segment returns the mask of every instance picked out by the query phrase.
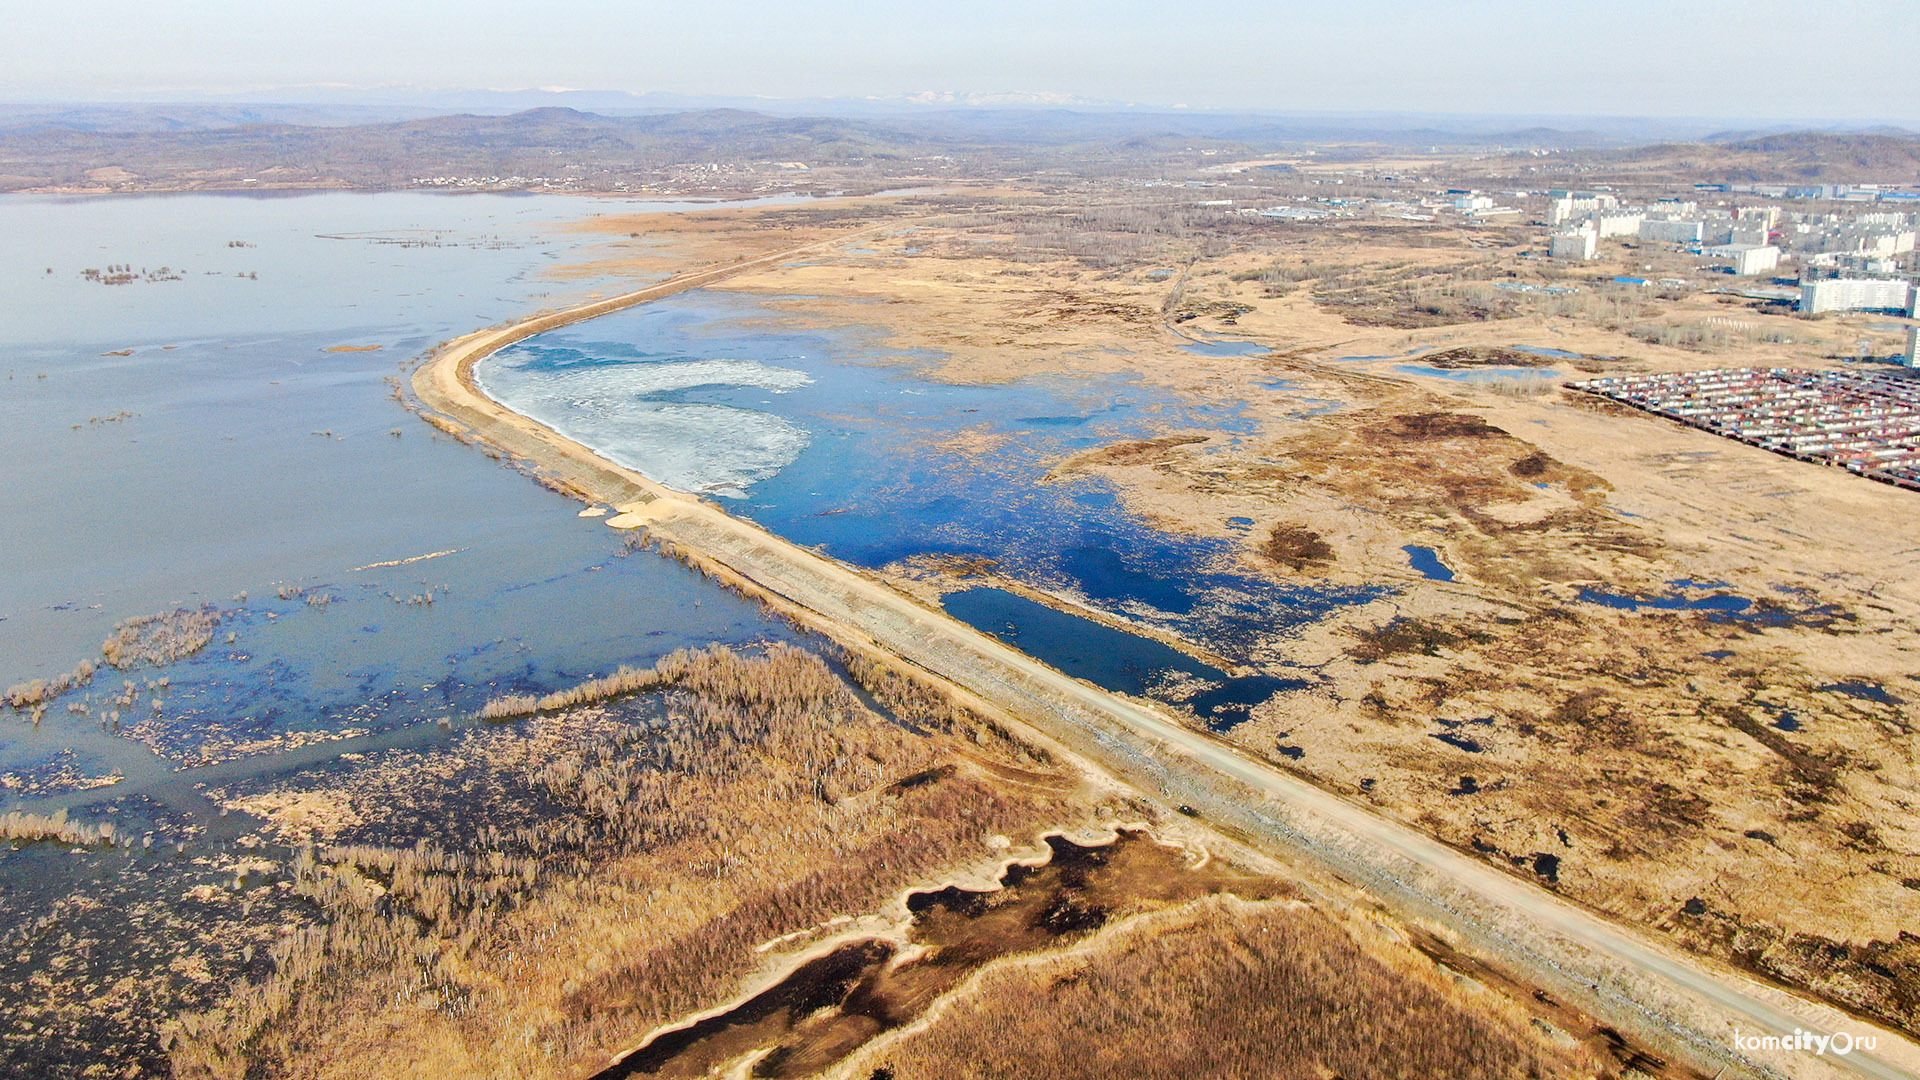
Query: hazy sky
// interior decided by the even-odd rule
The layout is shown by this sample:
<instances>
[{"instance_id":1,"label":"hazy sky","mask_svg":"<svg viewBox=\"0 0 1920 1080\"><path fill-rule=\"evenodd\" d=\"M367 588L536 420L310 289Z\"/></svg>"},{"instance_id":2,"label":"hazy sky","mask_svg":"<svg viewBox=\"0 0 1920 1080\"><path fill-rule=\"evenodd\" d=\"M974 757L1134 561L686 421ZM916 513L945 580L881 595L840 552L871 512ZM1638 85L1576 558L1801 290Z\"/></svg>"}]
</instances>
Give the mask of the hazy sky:
<instances>
[{"instance_id":1,"label":"hazy sky","mask_svg":"<svg viewBox=\"0 0 1920 1080\"><path fill-rule=\"evenodd\" d=\"M0 100L115 99L154 94L184 97L316 84L464 89L572 88L787 97L891 96L926 91L1052 93L1152 104L1203 107L1908 120L1920 117L1920 4L1912 0L1413 0L1101 0L893 4L861 0L773 3L744 0L312 0L0 0Z\"/></svg>"}]
</instances>

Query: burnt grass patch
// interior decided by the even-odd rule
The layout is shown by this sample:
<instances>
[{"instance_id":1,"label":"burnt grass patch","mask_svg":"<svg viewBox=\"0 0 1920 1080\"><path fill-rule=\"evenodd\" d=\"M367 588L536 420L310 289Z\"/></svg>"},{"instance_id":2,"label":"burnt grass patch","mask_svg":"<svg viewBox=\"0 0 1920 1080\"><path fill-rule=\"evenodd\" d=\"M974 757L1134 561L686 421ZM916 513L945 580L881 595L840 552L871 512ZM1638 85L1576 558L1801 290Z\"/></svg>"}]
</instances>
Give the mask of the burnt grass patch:
<instances>
[{"instance_id":1,"label":"burnt grass patch","mask_svg":"<svg viewBox=\"0 0 1920 1080\"><path fill-rule=\"evenodd\" d=\"M1335 551L1317 532L1303 526L1280 523L1273 525L1261 549L1264 556L1277 565L1297 573L1330 565L1335 561Z\"/></svg>"},{"instance_id":2,"label":"burnt grass patch","mask_svg":"<svg viewBox=\"0 0 1920 1080\"><path fill-rule=\"evenodd\" d=\"M1489 640L1485 635L1472 632L1458 632L1414 616L1400 616L1380 626L1356 631L1354 635L1354 644L1348 651L1348 656L1360 663L1370 663L1401 655L1438 655L1442 650L1454 648L1468 642L1484 643Z\"/></svg>"},{"instance_id":3,"label":"burnt grass patch","mask_svg":"<svg viewBox=\"0 0 1920 1080\"><path fill-rule=\"evenodd\" d=\"M1467 414L1434 411L1422 413L1396 415L1367 429L1367 434L1402 441L1429 441L1462 438L1485 439L1511 437L1505 430L1487 423L1483 418Z\"/></svg>"},{"instance_id":4,"label":"burnt grass patch","mask_svg":"<svg viewBox=\"0 0 1920 1080\"><path fill-rule=\"evenodd\" d=\"M1551 357L1519 350L1494 346L1462 346L1419 357L1419 362L1427 366L1450 370L1458 370L1482 367L1518 367L1541 368L1553 366L1557 361Z\"/></svg>"}]
</instances>

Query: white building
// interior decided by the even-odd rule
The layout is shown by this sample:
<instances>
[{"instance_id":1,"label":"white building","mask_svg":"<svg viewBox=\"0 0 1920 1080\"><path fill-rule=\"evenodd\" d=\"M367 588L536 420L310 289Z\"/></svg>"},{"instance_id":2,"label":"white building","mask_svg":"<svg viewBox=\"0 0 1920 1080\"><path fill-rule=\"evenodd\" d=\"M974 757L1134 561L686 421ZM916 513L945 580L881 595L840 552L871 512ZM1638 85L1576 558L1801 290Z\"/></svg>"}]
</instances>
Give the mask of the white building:
<instances>
[{"instance_id":1,"label":"white building","mask_svg":"<svg viewBox=\"0 0 1920 1080\"><path fill-rule=\"evenodd\" d=\"M1596 233L1590 224L1570 231L1553 235L1549 243L1549 255L1554 258L1580 260L1590 260L1595 257L1597 245Z\"/></svg>"},{"instance_id":2,"label":"white building","mask_svg":"<svg viewBox=\"0 0 1920 1080\"><path fill-rule=\"evenodd\" d=\"M1906 281L1894 279L1863 279L1835 278L1826 280L1802 283L1798 310L1805 313L1875 309L1912 310L1914 302L1912 286Z\"/></svg>"},{"instance_id":3,"label":"white building","mask_svg":"<svg viewBox=\"0 0 1920 1080\"><path fill-rule=\"evenodd\" d=\"M1909 327L1906 350L1903 359L1903 363L1910 368L1920 368L1920 326Z\"/></svg>"},{"instance_id":4,"label":"white building","mask_svg":"<svg viewBox=\"0 0 1920 1080\"><path fill-rule=\"evenodd\" d=\"M1830 252L1808 256L1803 264L1812 268L1834 271L1833 276L1850 276L1857 277L1890 276L1899 272L1897 259L1885 256L1846 252Z\"/></svg>"},{"instance_id":5,"label":"white building","mask_svg":"<svg viewBox=\"0 0 1920 1080\"><path fill-rule=\"evenodd\" d=\"M1702 255L1729 266L1734 274L1744 276L1766 273L1775 269L1779 265L1780 249L1774 246L1735 243L1702 248Z\"/></svg>"},{"instance_id":6,"label":"white building","mask_svg":"<svg viewBox=\"0 0 1920 1080\"><path fill-rule=\"evenodd\" d=\"M1733 243L1734 223L1728 219L1715 219L1703 220L1701 242L1708 245L1717 245Z\"/></svg>"},{"instance_id":7,"label":"white building","mask_svg":"<svg viewBox=\"0 0 1920 1080\"><path fill-rule=\"evenodd\" d=\"M1641 211L1611 210L1602 210L1594 213L1590 219L1596 235L1600 239L1637 235L1644 216Z\"/></svg>"},{"instance_id":8,"label":"white building","mask_svg":"<svg viewBox=\"0 0 1920 1080\"><path fill-rule=\"evenodd\" d=\"M1674 199L1662 199L1650 204L1646 208L1649 215L1670 220L1689 219L1698 216L1698 204L1693 201Z\"/></svg>"},{"instance_id":9,"label":"white building","mask_svg":"<svg viewBox=\"0 0 1920 1080\"><path fill-rule=\"evenodd\" d=\"M1916 232L1908 230L1890 230L1885 232L1874 232L1863 238L1861 251L1868 254L1885 255L1894 255L1914 251L1916 247Z\"/></svg>"},{"instance_id":10,"label":"white building","mask_svg":"<svg viewBox=\"0 0 1920 1080\"><path fill-rule=\"evenodd\" d=\"M1453 205L1454 209L1469 211L1491 209L1494 205L1493 198L1483 195L1474 194L1455 199Z\"/></svg>"},{"instance_id":11,"label":"white building","mask_svg":"<svg viewBox=\"0 0 1920 1080\"><path fill-rule=\"evenodd\" d=\"M1550 198L1548 218L1550 224L1563 224L1599 211L1610 210L1618 205L1618 199L1611 195L1593 192L1554 191L1549 193Z\"/></svg>"},{"instance_id":12,"label":"white building","mask_svg":"<svg viewBox=\"0 0 1920 1080\"><path fill-rule=\"evenodd\" d=\"M1648 241L1675 243L1699 243L1703 238L1703 223L1695 220L1670 220L1644 219L1639 226L1639 238Z\"/></svg>"},{"instance_id":13,"label":"white building","mask_svg":"<svg viewBox=\"0 0 1920 1080\"><path fill-rule=\"evenodd\" d=\"M1845 227L1829 228L1802 228L1795 239L1795 248L1815 253L1841 252L1883 256L1893 256L1914 250L1916 246L1916 234L1913 230Z\"/></svg>"}]
</instances>

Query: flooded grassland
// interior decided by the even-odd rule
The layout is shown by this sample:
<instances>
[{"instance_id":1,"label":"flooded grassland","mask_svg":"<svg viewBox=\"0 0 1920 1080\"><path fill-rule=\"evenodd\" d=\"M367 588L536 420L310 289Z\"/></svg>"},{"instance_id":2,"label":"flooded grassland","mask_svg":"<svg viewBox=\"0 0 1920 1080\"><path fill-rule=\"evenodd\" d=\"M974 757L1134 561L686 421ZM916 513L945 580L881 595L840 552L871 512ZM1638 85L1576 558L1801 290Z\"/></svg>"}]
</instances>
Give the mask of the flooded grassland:
<instances>
[{"instance_id":1,"label":"flooded grassland","mask_svg":"<svg viewBox=\"0 0 1920 1080\"><path fill-rule=\"evenodd\" d=\"M1794 324L1794 333L1687 349L1648 340L1642 319L1709 319L1716 303L1696 295L1649 315L1643 298L1521 299L1495 311L1472 311L1446 274L1534 273L1514 255L1525 239L1442 228L1156 234L1114 226L1114 244L1139 249L1116 265L1091 242L1049 247L1046 228L1000 217L904 230L837 255L731 280L719 298L625 318L703 322L712 345L673 344L672 363L735 355L728 320L794 336L788 357L760 357L806 381L678 389L677 403L756 409L808 433L789 460L730 494L729 509L865 567L1076 675L1169 704L1286 767L1379 807L1489 862L1711 955L1914 1031L1920 965L1912 947L1920 846L1911 815L1919 553L1906 539L1913 496L1597 404L1557 386L1572 374L1776 362L1821 365L1839 327ZM504 363L539 364L539 349L620 342L610 324L587 323ZM868 334L857 360L822 365L806 338ZM912 390L888 400L835 397L854 385ZM1427 312L1415 326L1376 317L1398 302Z\"/></svg>"},{"instance_id":2,"label":"flooded grassland","mask_svg":"<svg viewBox=\"0 0 1920 1080\"><path fill-rule=\"evenodd\" d=\"M552 690L623 662L646 663L684 646L784 640L788 632L747 604L670 563L633 552L570 502L495 466L409 417L396 400L399 375L412 355L449 335L596 287L596 281L547 282L547 268L596 249L555 226L591 213L595 204L572 199L319 196L274 198L0 199L0 281L11 313L0 340L0 427L6 431L0 645L9 709L0 725L0 809L23 815L0 854L10 1006L0 1056L8 1072L166 1070L158 1025L180 1007L210 1001L236 973L266 965L273 941L311 916L280 887L293 844L343 821L330 804L233 802L244 786L303 767L351 773L361 761L455 742L484 702L503 689ZM108 834L94 843L64 844L42 821ZM312 823L286 833L265 827L276 819Z\"/></svg>"},{"instance_id":3,"label":"flooded grassland","mask_svg":"<svg viewBox=\"0 0 1920 1080\"><path fill-rule=\"evenodd\" d=\"M972 1016L989 1022L1001 1004L979 980L1020 977L1038 962L1139 979L1130 961L1140 944L1175 932L1176 944L1237 952L1246 937L1268 943L1229 976L1286 989L1267 1024L1222 1029L1183 1057L1204 1075L1232 1075L1238 1061L1278 1052L1289 1075L1312 1076L1327 1059L1456 1063L1465 1075L1609 1076L1622 1059L1594 1023L1482 976L1433 940L1378 922L1338 884L1242 868L1200 846L1179 819L1147 827L1142 807L911 680L859 656L776 646L754 654L719 649L668 658L657 691L473 732L463 748L402 754L343 778L316 769L237 799L349 804L365 814L294 857L283 889L321 912L308 929L278 939L269 964L214 1009L185 1017L169 1032L176 1075L423 1076L865 1076L896 1065L971 1071L973 1058L927 1039ZM1403 1006L1437 1024L1418 1041L1367 1025L1274 1045L1303 1005L1344 1013ZM1137 1003L1204 1013L1219 989L1168 970ZM1104 1052L1145 1064L1160 1052L1157 1040L1119 1037ZM437 827L412 815L452 801L484 813ZM1077 1004L1051 1018L1056 1039L1085 1038Z\"/></svg>"},{"instance_id":4,"label":"flooded grassland","mask_svg":"<svg viewBox=\"0 0 1920 1080\"><path fill-rule=\"evenodd\" d=\"M1412 1042L1371 1027L1309 1047L1228 1029L1180 1059L1201 1076L1278 1055L1303 1077L1336 1060L1523 1065L1550 1076L1605 1076L1619 1060L1592 1022L1504 985L1409 928L1387 925L1340 885L1216 849L1194 822L1166 820L1056 754L873 660L799 633L737 596L607 529L601 517L407 415L396 380L423 349L476 326L665 273L682 231L716 251L845 226L846 207L644 209L583 225L604 203L502 197L318 196L287 199L0 200L8 294L25 313L4 342L8 574L0 598L0 644L14 698L0 733L0 971L8 987L0 1072L24 1076L578 1076L618 1065L635 1075L727 1060L767 1075L947 1068L964 1055L965 1018L994 1016L988 978L1014 988L1055 962L1186 1014L1207 1009L1223 990L1185 975L1142 991L1133 956L1164 933L1185 948L1233 952L1283 1011L1410 1009L1447 1034ZM675 437L606 430L735 508L919 588L994 601L975 617L1063 645L1096 627L1130 642L1115 675L1219 728L1243 724L1288 681L1258 620L1285 608L1305 621L1376 599L1373 585L1299 586L1236 563L1234 541L1169 532L1127 508L1109 482L1050 474L1060 462L1162 424L1239 426L1238 407L1190 403L1121 370L1089 384L1044 378L1018 396L925 377L859 327L804 327L760 301L705 295L660 308L630 334L531 344L516 356L530 387L584 367L624 381L553 399L587 418L649 417ZM1117 1039L1107 1050L1142 1063L1160 1044ZM999 455L933 452L958 440L1011 448ZM1080 1002L1051 1021L1067 1031L1085 1024Z\"/></svg>"}]
</instances>

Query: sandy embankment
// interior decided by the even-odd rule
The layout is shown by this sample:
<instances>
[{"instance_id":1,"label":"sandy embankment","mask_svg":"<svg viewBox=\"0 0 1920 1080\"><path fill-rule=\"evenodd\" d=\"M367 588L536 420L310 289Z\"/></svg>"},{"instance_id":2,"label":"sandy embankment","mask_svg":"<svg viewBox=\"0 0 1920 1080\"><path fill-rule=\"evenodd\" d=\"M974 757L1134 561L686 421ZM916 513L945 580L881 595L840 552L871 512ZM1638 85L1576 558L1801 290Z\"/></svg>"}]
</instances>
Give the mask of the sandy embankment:
<instances>
[{"instance_id":1,"label":"sandy embankment","mask_svg":"<svg viewBox=\"0 0 1920 1080\"><path fill-rule=\"evenodd\" d=\"M442 428L464 432L539 469L587 499L615 507L614 527L644 528L686 560L847 644L917 667L976 707L1010 721L1100 776L1201 815L1267 850L1315 864L1367 889L1403 918L1439 927L1466 952L1525 978L1667 1056L1711 1074L1920 1077L1920 1047L1882 1030L1876 1060L1857 1054L1837 1063L1790 1052L1735 1052L1733 1031L1873 1030L1834 1011L1607 922L1575 905L1257 760L1134 701L1069 678L854 569L782 539L693 497L671 491L492 401L472 382L472 365L493 351L538 333L699 287L904 224L893 221L822 241L679 277L640 290L470 335L446 345L414 374L414 389Z\"/></svg>"}]
</instances>

